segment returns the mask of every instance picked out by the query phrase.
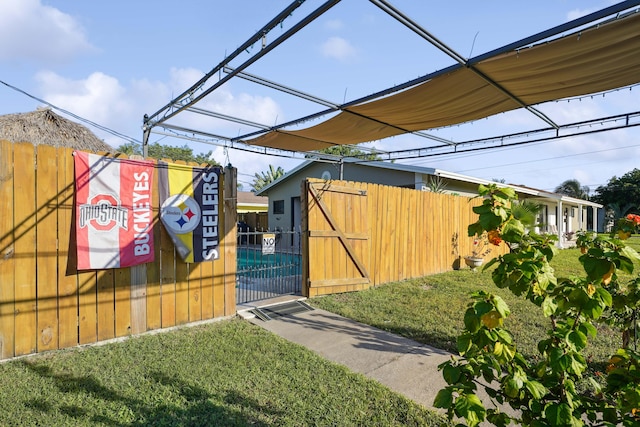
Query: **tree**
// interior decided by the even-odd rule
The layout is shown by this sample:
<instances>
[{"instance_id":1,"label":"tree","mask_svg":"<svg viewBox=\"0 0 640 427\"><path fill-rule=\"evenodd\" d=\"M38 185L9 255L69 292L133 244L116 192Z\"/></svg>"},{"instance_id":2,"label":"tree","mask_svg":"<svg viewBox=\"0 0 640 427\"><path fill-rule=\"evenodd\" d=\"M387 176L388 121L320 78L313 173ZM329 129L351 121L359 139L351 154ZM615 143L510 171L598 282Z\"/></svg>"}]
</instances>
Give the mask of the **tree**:
<instances>
[{"instance_id":1,"label":"tree","mask_svg":"<svg viewBox=\"0 0 640 427\"><path fill-rule=\"evenodd\" d=\"M640 382L638 378L640 355L636 350L637 313L640 309L640 276L625 284L620 273L631 275L640 259L640 254L623 243L640 224L640 216L630 215L617 224L618 229L608 237L584 233L580 235L578 244L582 254L578 259L583 268L584 276L556 277L551 261L557 250L555 246L556 236L531 234L513 212L517 197L512 188L499 188L494 184L479 187L479 194L483 199L482 205L473 208L479 219L468 226L468 236L487 235L488 241L495 245L506 244L510 253L496 257L486 265L496 286L532 303L527 309L540 310L540 319L546 319L547 333L538 343L536 357L527 358L518 350L516 337L507 329L511 310L503 298L484 289L474 292L464 314L464 330L457 340L459 356L438 365L447 384L436 396L433 406L447 410L448 419L464 418L469 426L474 427L485 421L500 427L511 424L530 426L638 426L640 421ZM586 354L589 341L598 335L597 323L604 321L623 332L623 346L611 356L604 372L590 373ZM488 399L481 401L477 393L478 389L485 391ZM503 412L501 406L514 408L514 415Z\"/></svg>"},{"instance_id":2,"label":"tree","mask_svg":"<svg viewBox=\"0 0 640 427\"><path fill-rule=\"evenodd\" d=\"M576 179L570 179L566 180L556 187L554 191L559 194L567 195L567 196L585 200L589 200L589 194L590 190L588 186L584 186Z\"/></svg>"},{"instance_id":3,"label":"tree","mask_svg":"<svg viewBox=\"0 0 640 427\"><path fill-rule=\"evenodd\" d=\"M343 157L349 157L360 158L364 160L369 160L373 161L378 160L382 160L375 150L371 152L366 152L364 151L349 145L337 145L328 148L316 151L319 153L328 154ZM309 159L314 156L310 154L304 156Z\"/></svg>"},{"instance_id":4,"label":"tree","mask_svg":"<svg viewBox=\"0 0 640 427\"><path fill-rule=\"evenodd\" d=\"M216 160L212 158L212 151L195 155L194 156L193 149L185 145L181 147L177 146L161 145L157 142L148 145L148 157L156 159L170 159L174 161L181 160L187 162L193 162L201 164L207 164L215 166L219 166L219 164ZM126 143L116 148L120 152L129 155L142 155L142 148L141 144L133 143Z\"/></svg>"},{"instance_id":5,"label":"tree","mask_svg":"<svg viewBox=\"0 0 640 427\"><path fill-rule=\"evenodd\" d=\"M255 173L255 177L252 184L253 192L257 192L272 182L284 175L284 170L280 167L274 168L274 165L269 165L269 169L260 173Z\"/></svg>"},{"instance_id":6,"label":"tree","mask_svg":"<svg viewBox=\"0 0 640 427\"><path fill-rule=\"evenodd\" d=\"M620 216L627 214L633 208L637 209L640 204L640 169L634 169L619 178L615 176L611 178L607 184L603 186L599 186L596 190L593 200L606 206L610 207L615 205L620 207L629 206L624 212L620 212Z\"/></svg>"}]
</instances>

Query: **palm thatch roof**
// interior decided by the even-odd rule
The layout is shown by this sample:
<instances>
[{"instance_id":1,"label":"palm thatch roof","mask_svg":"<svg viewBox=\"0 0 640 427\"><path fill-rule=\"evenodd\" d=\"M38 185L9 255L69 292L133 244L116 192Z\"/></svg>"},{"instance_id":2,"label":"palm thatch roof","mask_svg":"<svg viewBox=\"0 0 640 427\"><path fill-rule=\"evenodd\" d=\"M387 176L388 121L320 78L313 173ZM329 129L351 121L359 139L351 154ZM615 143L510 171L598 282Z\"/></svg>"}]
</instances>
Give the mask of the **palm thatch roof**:
<instances>
[{"instance_id":1,"label":"palm thatch roof","mask_svg":"<svg viewBox=\"0 0 640 427\"><path fill-rule=\"evenodd\" d=\"M32 112L0 115L0 140L6 140L13 143L28 142L34 145L43 144L58 147L65 147L94 152L115 152L114 148L104 142L84 126L59 116L49 109L42 108Z\"/></svg>"}]
</instances>

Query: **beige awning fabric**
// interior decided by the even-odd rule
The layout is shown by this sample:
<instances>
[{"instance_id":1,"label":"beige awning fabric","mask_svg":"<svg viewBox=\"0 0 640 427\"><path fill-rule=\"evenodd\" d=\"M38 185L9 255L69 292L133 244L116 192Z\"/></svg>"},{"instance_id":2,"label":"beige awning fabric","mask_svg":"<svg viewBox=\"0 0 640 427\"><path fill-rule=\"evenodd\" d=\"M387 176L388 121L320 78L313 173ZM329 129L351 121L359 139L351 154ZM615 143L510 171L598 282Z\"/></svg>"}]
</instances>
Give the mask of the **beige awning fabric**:
<instances>
[{"instance_id":1,"label":"beige awning fabric","mask_svg":"<svg viewBox=\"0 0 640 427\"><path fill-rule=\"evenodd\" d=\"M498 87L469 68L460 68L399 93L350 108L315 126L295 131L274 131L244 142L249 144L293 151L310 151L343 144L356 144L414 131L426 130L475 120L522 107L565 98L590 94L632 85L640 82L640 13L635 14L546 43L492 57L475 64L474 68L496 83Z\"/></svg>"}]
</instances>

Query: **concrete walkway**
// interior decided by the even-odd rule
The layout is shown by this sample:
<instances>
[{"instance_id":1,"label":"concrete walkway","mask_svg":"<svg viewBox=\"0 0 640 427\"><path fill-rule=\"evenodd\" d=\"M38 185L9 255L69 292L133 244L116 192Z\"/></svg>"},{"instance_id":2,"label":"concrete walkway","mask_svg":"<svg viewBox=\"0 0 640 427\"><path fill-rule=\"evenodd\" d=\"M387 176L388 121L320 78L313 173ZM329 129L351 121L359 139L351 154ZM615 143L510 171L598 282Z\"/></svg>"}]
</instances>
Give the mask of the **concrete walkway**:
<instances>
[{"instance_id":1,"label":"concrete walkway","mask_svg":"<svg viewBox=\"0 0 640 427\"><path fill-rule=\"evenodd\" d=\"M329 360L343 365L354 371L376 380L393 390L426 407L433 409L433 401L438 391L446 385L437 366L450 358L450 353L351 320L323 310L317 309L264 321L254 317L248 312L255 306L245 305L238 308L238 313L253 323L290 341L304 346ZM298 299L293 296L275 301L264 302L256 307Z\"/></svg>"}]
</instances>

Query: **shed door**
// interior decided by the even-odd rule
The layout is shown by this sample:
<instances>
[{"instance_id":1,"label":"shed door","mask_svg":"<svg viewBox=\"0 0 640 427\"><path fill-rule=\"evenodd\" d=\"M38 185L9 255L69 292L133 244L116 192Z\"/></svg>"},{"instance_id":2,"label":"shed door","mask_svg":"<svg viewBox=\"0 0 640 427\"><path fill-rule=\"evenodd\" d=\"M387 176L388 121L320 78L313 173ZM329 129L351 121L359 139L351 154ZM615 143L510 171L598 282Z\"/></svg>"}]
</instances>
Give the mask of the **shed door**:
<instances>
[{"instance_id":1,"label":"shed door","mask_svg":"<svg viewBox=\"0 0 640 427\"><path fill-rule=\"evenodd\" d=\"M304 238L303 243L303 266L304 294L310 296L359 290L367 288L370 282L368 269L370 250L369 215L367 211L367 193L365 185L340 182L309 180L304 182L303 217Z\"/></svg>"}]
</instances>

